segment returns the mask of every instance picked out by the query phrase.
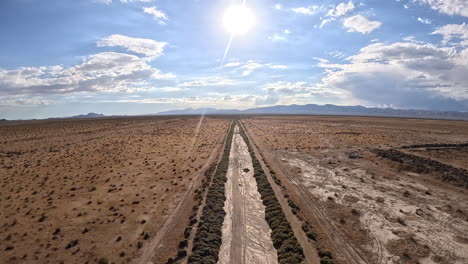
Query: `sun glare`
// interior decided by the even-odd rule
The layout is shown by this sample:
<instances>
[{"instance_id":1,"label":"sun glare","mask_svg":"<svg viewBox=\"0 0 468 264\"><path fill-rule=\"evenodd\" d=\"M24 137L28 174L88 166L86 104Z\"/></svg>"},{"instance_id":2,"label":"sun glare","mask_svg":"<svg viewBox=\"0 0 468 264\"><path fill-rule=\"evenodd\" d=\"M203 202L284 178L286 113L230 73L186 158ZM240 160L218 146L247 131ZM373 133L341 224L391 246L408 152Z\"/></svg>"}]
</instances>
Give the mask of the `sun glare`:
<instances>
[{"instance_id":1,"label":"sun glare","mask_svg":"<svg viewBox=\"0 0 468 264\"><path fill-rule=\"evenodd\" d=\"M226 29L229 32L233 35L241 35L247 33L252 27L255 21L254 15L250 9L244 6L233 6L228 8L225 13L223 18L223 22Z\"/></svg>"}]
</instances>

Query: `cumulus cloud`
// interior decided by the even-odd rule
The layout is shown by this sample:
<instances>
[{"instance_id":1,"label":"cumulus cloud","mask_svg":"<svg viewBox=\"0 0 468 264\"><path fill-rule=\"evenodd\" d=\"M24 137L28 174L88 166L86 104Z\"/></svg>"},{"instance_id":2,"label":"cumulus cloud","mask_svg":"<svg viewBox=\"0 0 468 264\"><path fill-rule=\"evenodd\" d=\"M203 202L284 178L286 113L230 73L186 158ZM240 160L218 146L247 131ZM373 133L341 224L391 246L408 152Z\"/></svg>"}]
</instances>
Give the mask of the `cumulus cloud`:
<instances>
[{"instance_id":1,"label":"cumulus cloud","mask_svg":"<svg viewBox=\"0 0 468 264\"><path fill-rule=\"evenodd\" d=\"M151 6L153 7L145 7L143 8L143 12L148 14L150 15L161 24L165 24L164 20L168 20L168 16L162 11L155 6Z\"/></svg>"},{"instance_id":2,"label":"cumulus cloud","mask_svg":"<svg viewBox=\"0 0 468 264\"><path fill-rule=\"evenodd\" d=\"M367 34L373 31L378 28L382 25L382 23L378 21L372 21L361 15L356 15L345 19L343 24L347 29L348 27L348 32L358 32L363 34Z\"/></svg>"},{"instance_id":3,"label":"cumulus cloud","mask_svg":"<svg viewBox=\"0 0 468 264\"><path fill-rule=\"evenodd\" d=\"M115 47L117 46L126 48L129 51L144 55L149 57L153 59L162 56L164 48L167 44L166 42L161 42L150 39L134 38L122 35L115 34L104 38L100 39L97 44L98 47Z\"/></svg>"},{"instance_id":4,"label":"cumulus cloud","mask_svg":"<svg viewBox=\"0 0 468 264\"><path fill-rule=\"evenodd\" d=\"M320 6L312 5L314 6L304 7L300 7L291 9L294 13L306 15L312 15L316 13L318 11L319 7Z\"/></svg>"},{"instance_id":5,"label":"cumulus cloud","mask_svg":"<svg viewBox=\"0 0 468 264\"><path fill-rule=\"evenodd\" d=\"M468 46L468 26L464 23L462 24L450 24L440 27L439 27L431 34L437 34L442 35L443 39L443 44L458 44L464 46Z\"/></svg>"},{"instance_id":6,"label":"cumulus cloud","mask_svg":"<svg viewBox=\"0 0 468 264\"><path fill-rule=\"evenodd\" d=\"M355 7L351 0L347 3L341 3L339 4L335 7L329 10L326 16L335 17L339 17L344 15L353 10L354 10Z\"/></svg>"},{"instance_id":7,"label":"cumulus cloud","mask_svg":"<svg viewBox=\"0 0 468 264\"><path fill-rule=\"evenodd\" d=\"M151 81L175 78L172 73L164 73L148 64L148 57L142 57L130 54L114 52L103 52L86 57L80 64L69 67L58 66L36 67L22 67L15 69L0 69L0 96L27 95L36 96L56 94L66 94L88 92L130 92L152 88ZM152 40L136 39L118 35L113 35L98 42L99 46L123 46L129 50L155 58L162 54L164 45ZM150 50L152 46L156 50Z\"/></svg>"},{"instance_id":8,"label":"cumulus cloud","mask_svg":"<svg viewBox=\"0 0 468 264\"><path fill-rule=\"evenodd\" d=\"M468 64L465 59L468 58L468 49L458 51L457 49L450 47L439 47L429 43L422 44L407 42L398 42L393 44L377 43L369 45L361 49L359 53L348 58L348 63L340 64L332 64L325 61L318 64L326 70L326 75L317 86L347 90L355 97L365 102L379 105L390 104L401 107L468 111L468 105Z\"/></svg>"},{"instance_id":9,"label":"cumulus cloud","mask_svg":"<svg viewBox=\"0 0 468 264\"><path fill-rule=\"evenodd\" d=\"M466 17L468 17L468 1L464 0L416 0L422 3L428 4L431 8L445 14L452 15L458 15Z\"/></svg>"},{"instance_id":10,"label":"cumulus cloud","mask_svg":"<svg viewBox=\"0 0 468 264\"><path fill-rule=\"evenodd\" d=\"M351 0L347 3L341 3L336 6L332 7L325 16L327 18L322 18L321 17L322 21L319 27L321 28L327 24L328 23L336 20L336 19L345 15L351 11L355 9L355 7Z\"/></svg>"}]
</instances>

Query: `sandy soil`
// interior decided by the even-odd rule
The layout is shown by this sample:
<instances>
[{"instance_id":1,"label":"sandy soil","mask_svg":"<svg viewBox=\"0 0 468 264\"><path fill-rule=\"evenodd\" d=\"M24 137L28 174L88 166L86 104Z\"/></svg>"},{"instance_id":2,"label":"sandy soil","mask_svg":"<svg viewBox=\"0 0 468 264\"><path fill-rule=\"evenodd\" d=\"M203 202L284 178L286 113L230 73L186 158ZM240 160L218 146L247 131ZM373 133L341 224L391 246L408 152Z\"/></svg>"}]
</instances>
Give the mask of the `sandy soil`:
<instances>
[{"instance_id":1,"label":"sandy soil","mask_svg":"<svg viewBox=\"0 0 468 264\"><path fill-rule=\"evenodd\" d=\"M309 191L324 204L331 197L336 203L355 210L355 214L359 214L361 225L368 231L372 241L367 245L373 254L373 263L394 263L400 260L398 253L393 252L392 242L409 237L415 241L415 246L421 251L419 256L424 263L435 263L433 259L440 259L447 263L466 263L468 259L468 244L463 243L468 229L468 223L466 219L454 217L439 207L448 204L456 204L458 208L468 208L468 202L466 193L452 192L446 189L437 189L433 186L415 181L413 174L401 175L398 180L391 178L381 177L377 178L366 170L346 166L328 167L321 165L319 160L310 156L296 153L289 153L286 158L282 159L284 165L301 171L300 176L295 184L300 184L309 187ZM342 225L346 226L346 218L340 218ZM425 194L430 191L431 195Z\"/></svg>"},{"instance_id":2,"label":"sandy soil","mask_svg":"<svg viewBox=\"0 0 468 264\"><path fill-rule=\"evenodd\" d=\"M468 242L468 193L466 189L462 189L440 181L430 175L418 174L402 171L398 164L377 157L371 150L375 148L394 148L414 144L445 143L468 143L468 122L385 118L331 117L259 117L249 119L244 122L259 146L279 169L292 196L301 207L306 217L318 230L320 240L337 255L338 263L351 263L351 258L345 251L346 243L355 249L365 263L467 263ZM431 151L419 151L419 155L433 157L448 164L464 166L468 156L462 151ZM342 236L343 240L335 239Z\"/></svg>"},{"instance_id":3,"label":"sandy soil","mask_svg":"<svg viewBox=\"0 0 468 264\"><path fill-rule=\"evenodd\" d=\"M271 239L271 230L265 219L265 208L262 202L253 173L253 167L251 158L246 144L239 133L239 129L236 125L234 133L227 176L226 189L226 200L224 208L226 212L222 232L222 243L219 256L220 256L218 263L226 264L231 263L250 263L255 264L268 263L272 264L277 263L277 255Z\"/></svg>"},{"instance_id":4,"label":"sandy soil","mask_svg":"<svg viewBox=\"0 0 468 264\"><path fill-rule=\"evenodd\" d=\"M195 138L199 119L185 118L134 117L125 118L82 120L56 120L21 122L8 122L0 126L0 232L0 263L94 263L101 258L106 258L111 263L129 263L154 236L182 199L229 125L229 121L218 119L205 119ZM169 245L174 245L174 249L168 249L164 259L175 254L179 238L175 236L165 241Z\"/></svg>"}]
</instances>

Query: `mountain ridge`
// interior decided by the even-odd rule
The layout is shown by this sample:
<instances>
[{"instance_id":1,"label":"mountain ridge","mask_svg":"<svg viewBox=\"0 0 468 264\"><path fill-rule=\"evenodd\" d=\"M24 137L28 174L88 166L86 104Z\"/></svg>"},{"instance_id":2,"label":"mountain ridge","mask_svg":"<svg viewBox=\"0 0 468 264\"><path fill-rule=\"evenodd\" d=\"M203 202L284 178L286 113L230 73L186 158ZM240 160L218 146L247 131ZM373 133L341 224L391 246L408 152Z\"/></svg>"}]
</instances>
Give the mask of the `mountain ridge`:
<instances>
[{"instance_id":1,"label":"mountain ridge","mask_svg":"<svg viewBox=\"0 0 468 264\"><path fill-rule=\"evenodd\" d=\"M294 104L292 105L280 105L276 106L252 108L244 110L207 108L190 108L179 110L173 110L156 113L155 115L190 115L213 114L267 114L290 115L329 115L358 116L396 117L413 118L431 118L438 119L461 120L468 120L468 112L446 111L427 110L407 109L381 108L370 108L359 105L353 106L339 106L330 104L320 105L315 104L299 105Z\"/></svg>"}]
</instances>

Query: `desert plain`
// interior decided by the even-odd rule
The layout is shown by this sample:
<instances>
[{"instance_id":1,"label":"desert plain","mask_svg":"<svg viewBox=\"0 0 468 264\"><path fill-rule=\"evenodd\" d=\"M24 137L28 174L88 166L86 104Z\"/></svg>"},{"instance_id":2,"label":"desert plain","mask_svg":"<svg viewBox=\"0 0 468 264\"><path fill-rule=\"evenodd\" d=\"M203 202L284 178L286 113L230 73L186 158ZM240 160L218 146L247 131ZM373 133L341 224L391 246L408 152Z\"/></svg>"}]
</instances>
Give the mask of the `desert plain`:
<instances>
[{"instance_id":1,"label":"desert plain","mask_svg":"<svg viewBox=\"0 0 468 264\"><path fill-rule=\"evenodd\" d=\"M83 119L58 119L27 121L7 121L0 124L0 263L284 263L468 263L468 122L461 121L367 117L311 116L150 116Z\"/></svg>"}]
</instances>

